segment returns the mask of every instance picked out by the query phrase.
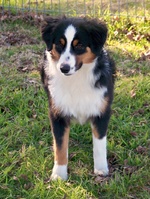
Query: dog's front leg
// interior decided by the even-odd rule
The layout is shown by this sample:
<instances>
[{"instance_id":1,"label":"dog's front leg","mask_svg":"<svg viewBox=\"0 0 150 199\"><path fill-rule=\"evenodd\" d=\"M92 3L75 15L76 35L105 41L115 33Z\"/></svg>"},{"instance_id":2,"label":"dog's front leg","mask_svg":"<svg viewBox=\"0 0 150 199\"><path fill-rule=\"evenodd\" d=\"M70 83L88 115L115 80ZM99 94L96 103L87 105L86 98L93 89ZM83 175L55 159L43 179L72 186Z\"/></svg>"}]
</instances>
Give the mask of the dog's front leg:
<instances>
[{"instance_id":1,"label":"dog's front leg","mask_svg":"<svg viewBox=\"0 0 150 199\"><path fill-rule=\"evenodd\" d=\"M67 172L68 156L68 149L69 131L70 131L68 121L63 118L59 116L55 117L51 117L51 127L53 135L54 149L54 164L51 177L52 180L56 180L59 178L63 180L67 180L68 176Z\"/></svg>"},{"instance_id":2,"label":"dog's front leg","mask_svg":"<svg viewBox=\"0 0 150 199\"><path fill-rule=\"evenodd\" d=\"M96 117L92 119L91 128L92 126L93 144L93 149L94 167L94 173L98 175L101 175L106 176L108 174L109 170L108 171L107 156L107 135L106 137L107 128L109 120L109 114L104 115L106 116L100 117Z\"/></svg>"}]
</instances>

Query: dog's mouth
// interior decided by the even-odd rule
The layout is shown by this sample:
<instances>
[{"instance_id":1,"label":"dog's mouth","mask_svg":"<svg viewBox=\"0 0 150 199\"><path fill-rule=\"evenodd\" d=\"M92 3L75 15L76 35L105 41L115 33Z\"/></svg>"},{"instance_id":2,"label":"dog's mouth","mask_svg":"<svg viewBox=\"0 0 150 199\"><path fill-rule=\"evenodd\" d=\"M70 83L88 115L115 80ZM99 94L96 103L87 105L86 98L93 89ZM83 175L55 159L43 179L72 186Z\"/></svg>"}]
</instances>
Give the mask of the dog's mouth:
<instances>
[{"instance_id":1,"label":"dog's mouth","mask_svg":"<svg viewBox=\"0 0 150 199\"><path fill-rule=\"evenodd\" d=\"M76 67L76 72L78 70L82 67L83 63L81 61Z\"/></svg>"},{"instance_id":2,"label":"dog's mouth","mask_svg":"<svg viewBox=\"0 0 150 199\"><path fill-rule=\"evenodd\" d=\"M66 74L62 73L66 76L70 76L74 74L68 74L70 73Z\"/></svg>"}]
</instances>

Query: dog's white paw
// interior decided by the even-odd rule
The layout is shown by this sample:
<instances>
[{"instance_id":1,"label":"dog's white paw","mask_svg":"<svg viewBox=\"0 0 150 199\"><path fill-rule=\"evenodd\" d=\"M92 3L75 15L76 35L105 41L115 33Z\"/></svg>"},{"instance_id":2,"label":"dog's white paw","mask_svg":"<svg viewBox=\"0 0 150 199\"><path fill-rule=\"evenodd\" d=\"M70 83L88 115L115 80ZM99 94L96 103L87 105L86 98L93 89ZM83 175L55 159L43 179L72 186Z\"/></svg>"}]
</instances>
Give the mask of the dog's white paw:
<instances>
[{"instance_id":1,"label":"dog's white paw","mask_svg":"<svg viewBox=\"0 0 150 199\"><path fill-rule=\"evenodd\" d=\"M97 176L98 175L107 176L109 172L108 168L106 166L105 168L101 168L97 169L95 167L94 172Z\"/></svg>"},{"instance_id":2,"label":"dog's white paw","mask_svg":"<svg viewBox=\"0 0 150 199\"><path fill-rule=\"evenodd\" d=\"M67 169L67 165L57 165L57 163L54 164L56 165L54 165L51 177L51 180L58 180L56 179L67 180L68 178Z\"/></svg>"}]
</instances>

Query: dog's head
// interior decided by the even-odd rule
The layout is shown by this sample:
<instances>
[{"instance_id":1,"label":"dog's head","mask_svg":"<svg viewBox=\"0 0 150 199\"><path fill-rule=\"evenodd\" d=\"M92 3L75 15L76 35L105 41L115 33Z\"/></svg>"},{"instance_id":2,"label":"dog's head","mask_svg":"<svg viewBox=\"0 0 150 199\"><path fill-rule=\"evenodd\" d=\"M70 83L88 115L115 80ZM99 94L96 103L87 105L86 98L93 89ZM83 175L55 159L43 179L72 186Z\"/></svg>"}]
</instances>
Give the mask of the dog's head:
<instances>
[{"instance_id":1,"label":"dog's head","mask_svg":"<svg viewBox=\"0 0 150 199\"><path fill-rule=\"evenodd\" d=\"M107 28L105 24L95 19L77 18L64 18L59 19L55 19L51 18L46 21L46 25L42 29L42 37L45 42L47 46L47 51L49 51L53 60L56 62L57 68L59 70L66 75L71 75L81 68L83 64L92 63L100 53L106 40L107 34Z\"/></svg>"}]
</instances>

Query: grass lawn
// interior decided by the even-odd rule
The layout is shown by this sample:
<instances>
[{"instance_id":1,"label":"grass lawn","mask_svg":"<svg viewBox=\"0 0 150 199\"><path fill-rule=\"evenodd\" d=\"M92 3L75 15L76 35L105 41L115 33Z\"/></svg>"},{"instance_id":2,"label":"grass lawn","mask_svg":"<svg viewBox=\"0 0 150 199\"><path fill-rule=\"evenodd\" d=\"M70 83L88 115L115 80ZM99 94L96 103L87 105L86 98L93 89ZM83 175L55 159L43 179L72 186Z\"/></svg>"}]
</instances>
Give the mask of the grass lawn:
<instances>
[{"instance_id":1,"label":"grass lawn","mask_svg":"<svg viewBox=\"0 0 150 199\"><path fill-rule=\"evenodd\" d=\"M9 20L3 21L0 31L0 199L106 199L150 199L150 109L150 64L149 45L150 37L148 30L150 25L148 21L128 21L115 17L112 19L108 19L109 34L106 47L110 52L112 57L116 60L117 72L114 101L112 108L112 115L109 126L108 133L108 158L110 173L107 177L96 177L93 173L92 142L91 131L89 125L80 126L76 124L72 125L70 136L69 161L69 179L65 182L60 181L50 182L49 179L53 163L52 137L50 130L48 116L48 108L47 97L41 84L39 73L39 67L42 63L43 53L45 46L41 40L39 28L27 21L17 20Z\"/></svg>"},{"instance_id":2,"label":"grass lawn","mask_svg":"<svg viewBox=\"0 0 150 199\"><path fill-rule=\"evenodd\" d=\"M21 10L25 10L27 11L31 10L36 12L41 10L48 14L55 16L60 15L72 15L76 16L77 15L81 15L85 14L93 17L97 16L101 16L114 14L117 12L118 15L127 16L131 17L132 16L149 16L149 13L150 5L147 0L143 1L139 0L131 0L125 1L111 0L0 0L0 5L9 8L11 7L11 10L17 11Z\"/></svg>"}]
</instances>

